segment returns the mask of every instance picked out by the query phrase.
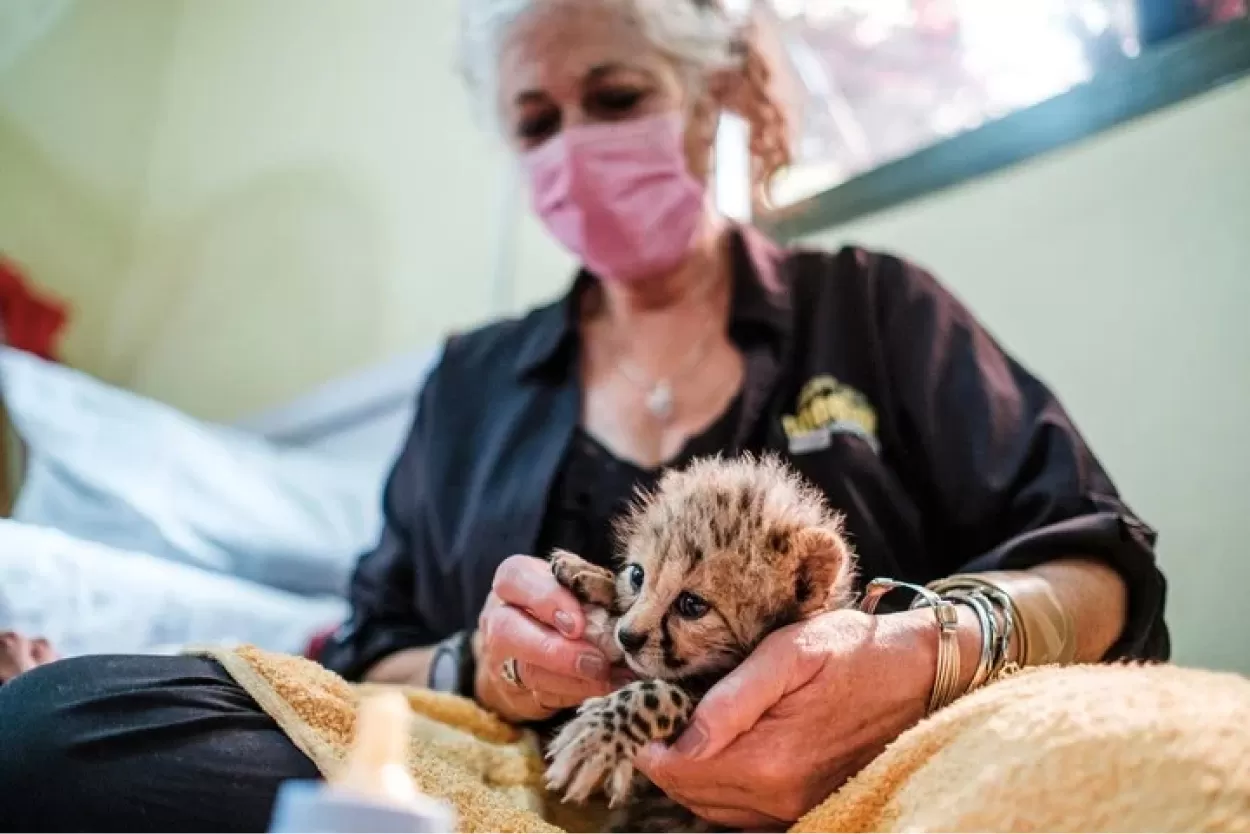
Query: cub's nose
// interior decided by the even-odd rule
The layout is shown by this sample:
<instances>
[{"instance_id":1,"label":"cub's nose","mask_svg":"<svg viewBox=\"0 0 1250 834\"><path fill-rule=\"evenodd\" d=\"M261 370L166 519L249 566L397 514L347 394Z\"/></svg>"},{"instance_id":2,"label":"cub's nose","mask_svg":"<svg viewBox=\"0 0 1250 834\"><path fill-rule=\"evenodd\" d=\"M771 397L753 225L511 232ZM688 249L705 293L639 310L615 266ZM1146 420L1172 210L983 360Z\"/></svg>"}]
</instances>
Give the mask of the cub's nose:
<instances>
[{"instance_id":1,"label":"cub's nose","mask_svg":"<svg viewBox=\"0 0 1250 834\"><path fill-rule=\"evenodd\" d=\"M640 634L629 631L623 628L619 628L617 632L617 638L620 645L626 652L633 653L639 650L645 645L647 638L645 634Z\"/></svg>"}]
</instances>

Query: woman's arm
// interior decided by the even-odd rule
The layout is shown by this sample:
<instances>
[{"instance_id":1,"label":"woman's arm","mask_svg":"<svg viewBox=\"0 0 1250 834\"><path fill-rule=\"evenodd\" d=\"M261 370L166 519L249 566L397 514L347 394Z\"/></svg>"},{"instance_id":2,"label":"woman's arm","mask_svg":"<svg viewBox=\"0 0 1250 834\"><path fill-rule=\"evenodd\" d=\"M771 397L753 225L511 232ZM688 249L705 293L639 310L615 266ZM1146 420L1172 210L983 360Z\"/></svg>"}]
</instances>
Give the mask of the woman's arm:
<instances>
[{"instance_id":1,"label":"woman's arm","mask_svg":"<svg viewBox=\"0 0 1250 834\"><path fill-rule=\"evenodd\" d=\"M371 667L363 677L366 682L387 684L422 685L429 681L439 646L431 646L401 650L385 657ZM469 670L476 670L481 656L483 638L480 630L473 630L459 651L471 651ZM459 694L469 695L468 687L472 685L472 681L458 681L457 685L465 691L458 690Z\"/></svg>"},{"instance_id":2,"label":"woman's arm","mask_svg":"<svg viewBox=\"0 0 1250 834\"><path fill-rule=\"evenodd\" d=\"M936 542L925 581L951 576L988 575L1015 586L1000 585L1035 615L1052 617L1068 632L1062 661L1094 661L1117 658L1167 659L1170 646L1163 613L1166 585L1154 556L1155 533L1131 511L1053 392L1007 354L953 295L924 271L895 257L875 256L869 261L884 371L892 394L882 409L883 439L893 445L899 476L915 497ZM965 632L980 634L974 613L959 606ZM1035 650L1041 641L1031 641L1025 663L1054 662Z\"/></svg>"},{"instance_id":3,"label":"woman's arm","mask_svg":"<svg viewBox=\"0 0 1250 834\"><path fill-rule=\"evenodd\" d=\"M365 672L364 680L371 683L412 685L424 685L428 680L435 649L431 647L401 650L384 657Z\"/></svg>"},{"instance_id":4,"label":"woman's arm","mask_svg":"<svg viewBox=\"0 0 1250 834\"><path fill-rule=\"evenodd\" d=\"M1045 563L1027 571L1044 582L1071 619L1075 651L1073 663L1094 663L1102 661L1123 632L1127 621L1127 587L1120 575L1104 564L1095 560L1072 558ZM971 608L962 605L957 608L959 619L960 692L966 691L972 682L982 645L981 625ZM924 633L922 644L934 650L921 662L928 668L936 669L937 625L932 612L926 609L907 612L915 629ZM1010 659L1020 663L1019 642L1013 638L1007 655ZM1016 605L1029 606L1028 598L1016 598ZM993 574L985 574L986 578L993 579Z\"/></svg>"},{"instance_id":5,"label":"woman's arm","mask_svg":"<svg viewBox=\"0 0 1250 834\"><path fill-rule=\"evenodd\" d=\"M1120 575L1103 563L1086 559L1069 558L1050 562L1036 566L1031 571L1047 582L1058 601L1072 619L1076 662L1098 662L1104 659L1123 632L1127 621L1127 587Z\"/></svg>"},{"instance_id":6,"label":"woman's arm","mask_svg":"<svg viewBox=\"0 0 1250 834\"><path fill-rule=\"evenodd\" d=\"M656 744L644 749L636 763L667 794L710 820L749 830L786 826L830 795L847 778L864 768L889 742L922 718L936 679L938 645L936 620L932 610L921 608L875 618L853 610L836 611L776 632L702 699L691 726L672 748ZM1076 660L1099 660L1117 640L1124 627L1126 588L1119 574L1097 561L1061 558L1029 570L1030 578L1040 578L1071 615L1077 639ZM970 608L960 605L961 692L969 686L981 652L981 629Z\"/></svg>"},{"instance_id":7,"label":"woman's arm","mask_svg":"<svg viewBox=\"0 0 1250 834\"><path fill-rule=\"evenodd\" d=\"M428 614L417 609L417 582L439 582L443 574L433 563L432 547L422 527L425 497L421 465L427 442L428 413L434 390L435 369L422 390L408 437L386 481L382 502L383 528L377 545L356 563L348 594L352 609L351 617L327 641L319 659L323 665L350 680L417 685L426 685L434 645L445 636L431 627Z\"/></svg>"}]
</instances>

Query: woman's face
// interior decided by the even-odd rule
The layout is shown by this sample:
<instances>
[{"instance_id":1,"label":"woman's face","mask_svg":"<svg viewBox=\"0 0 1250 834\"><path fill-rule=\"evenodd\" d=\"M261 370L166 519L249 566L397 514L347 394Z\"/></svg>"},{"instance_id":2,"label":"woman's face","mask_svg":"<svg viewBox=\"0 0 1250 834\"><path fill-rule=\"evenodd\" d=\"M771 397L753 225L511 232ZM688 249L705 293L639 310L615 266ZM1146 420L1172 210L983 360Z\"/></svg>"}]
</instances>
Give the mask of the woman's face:
<instances>
[{"instance_id":1,"label":"woman's face","mask_svg":"<svg viewBox=\"0 0 1250 834\"><path fill-rule=\"evenodd\" d=\"M502 48L499 65L499 104L511 146L519 152L530 151L567 128L591 124L625 121L680 110L688 114L686 148L688 169L698 179L706 183L710 149L714 131L714 113L707 101L691 101L675 62L649 44L635 22L615 4L585 0L542 0L516 24Z\"/></svg>"}]
</instances>

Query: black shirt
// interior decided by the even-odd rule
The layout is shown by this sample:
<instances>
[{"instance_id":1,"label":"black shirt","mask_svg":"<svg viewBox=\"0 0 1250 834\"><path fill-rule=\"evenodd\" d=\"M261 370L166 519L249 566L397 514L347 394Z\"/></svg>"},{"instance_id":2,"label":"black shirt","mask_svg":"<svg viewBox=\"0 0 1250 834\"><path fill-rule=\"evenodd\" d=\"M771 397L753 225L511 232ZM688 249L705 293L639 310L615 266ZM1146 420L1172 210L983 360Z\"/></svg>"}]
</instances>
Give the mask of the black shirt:
<instances>
[{"instance_id":1,"label":"black shirt","mask_svg":"<svg viewBox=\"0 0 1250 834\"><path fill-rule=\"evenodd\" d=\"M729 446L740 400L736 399L707 429L690 439L676 456L660 467L644 468L618 458L600 442L581 428L577 429L550 496L535 554L548 554L558 548L574 553L595 564L615 569L616 543L612 524L626 512L639 491L650 491L655 488L665 469L682 466L696 458L715 454Z\"/></svg>"},{"instance_id":2,"label":"black shirt","mask_svg":"<svg viewBox=\"0 0 1250 834\"><path fill-rule=\"evenodd\" d=\"M837 253L779 248L749 227L732 234L733 295L728 333L745 355L745 386L719 443L722 454L775 451L823 492L832 508L842 511L858 557L860 582L883 576L922 584L957 572L1028 568L1050 560L1075 557L1101 559L1123 575L1129 590L1128 624L1109 656L1166 659L1171 649L1163 614L1166 584L1154 557L1155 532L1130 510L1058 401L1045 385L1006 353L958 300L923 269L895 257L848 246ZM419 397L414 424L383 494L385 526L378 546L358 562L351 586L352 617L328 642L321 661L351 679L396 650L425 646L474 625L499 562L514 553L538 554L563 534L544 531L549 505L568 512L559 484L577 440L580 405L576 311L595 278L582 271L565 298L525 315L451 338Z\"/></svg>"}]
</instances>

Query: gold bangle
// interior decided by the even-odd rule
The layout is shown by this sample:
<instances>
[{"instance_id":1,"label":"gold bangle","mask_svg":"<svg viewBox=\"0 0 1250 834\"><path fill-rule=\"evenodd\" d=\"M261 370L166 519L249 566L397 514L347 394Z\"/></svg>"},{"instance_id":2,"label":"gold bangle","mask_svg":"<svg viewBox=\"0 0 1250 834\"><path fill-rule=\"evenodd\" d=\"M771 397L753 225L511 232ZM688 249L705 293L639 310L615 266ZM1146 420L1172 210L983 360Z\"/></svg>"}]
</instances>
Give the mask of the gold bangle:
<instances>
[{"instance_id":1,"label":"gold bangle","mask_svg":"<svg viewBox=\"0 0 1250 834\"><path fill-rule=\"evenodd\" d=\"M931 714L957 699L960 676L960 655L958 641L958 614L956 605L924 587L891 579L877 578L868 583L860 606L863 613L873 614L881 598L890 591L900 588L910 590L916 595L910 608L927 607L932 609L939 628L937 659L934 683L927 706L927 714Z\"/></svg>"}]
</instances>

